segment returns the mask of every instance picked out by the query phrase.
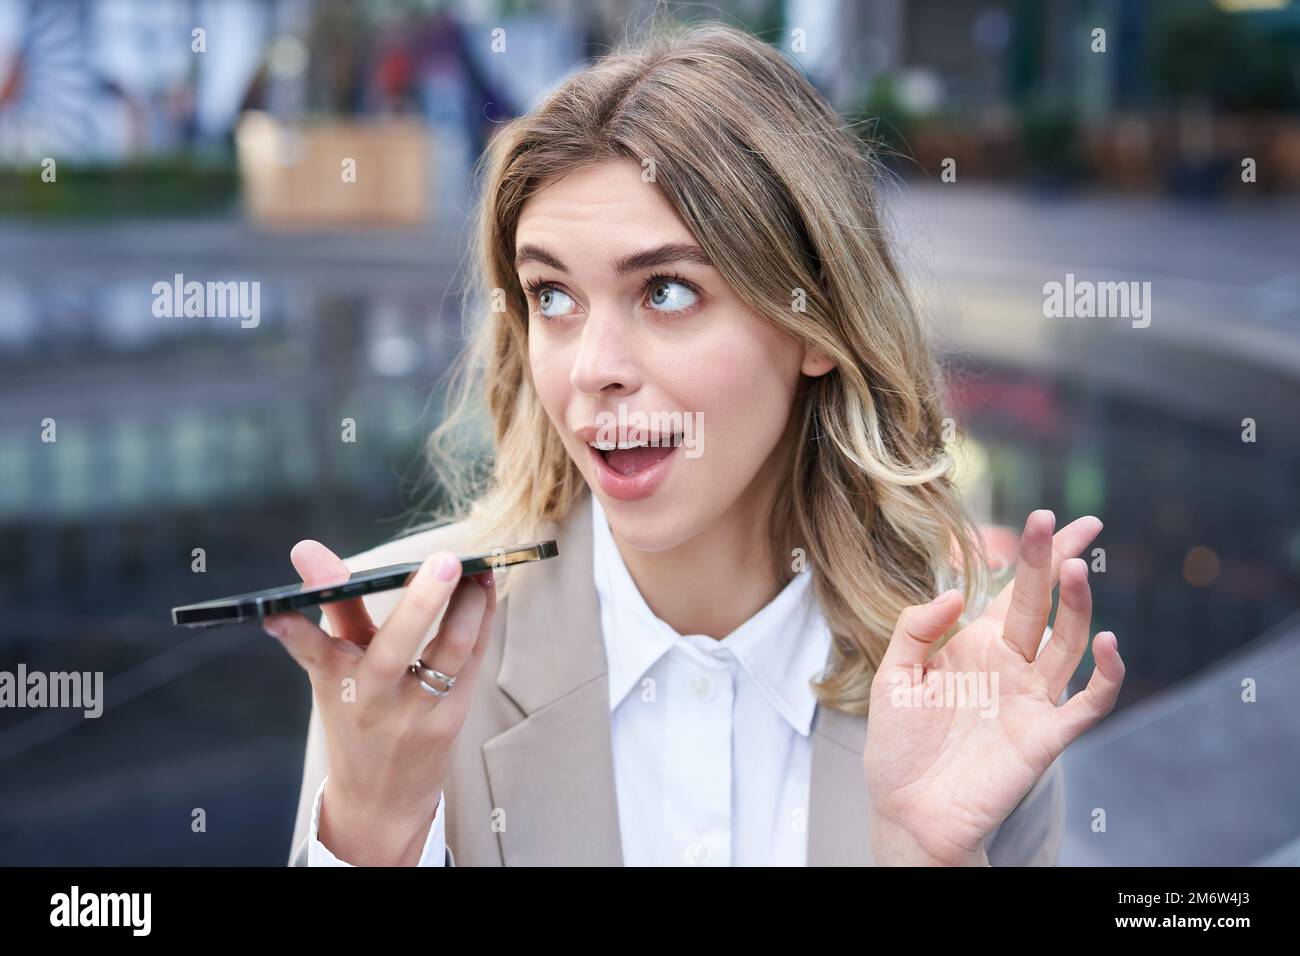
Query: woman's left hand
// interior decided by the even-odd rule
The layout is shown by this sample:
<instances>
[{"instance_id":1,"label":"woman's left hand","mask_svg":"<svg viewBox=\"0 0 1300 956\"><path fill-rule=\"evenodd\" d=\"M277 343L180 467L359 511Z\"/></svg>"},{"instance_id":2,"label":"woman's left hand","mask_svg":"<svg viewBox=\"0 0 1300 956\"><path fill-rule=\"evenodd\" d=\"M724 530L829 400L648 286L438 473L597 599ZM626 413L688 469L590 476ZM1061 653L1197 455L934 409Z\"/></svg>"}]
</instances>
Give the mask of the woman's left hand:
<instances>
[{"instance_id":1,"label":"woman's left hand","mask_svg":"<svg viewBox=\"0 0 1300 956\"><path fill-rule=\"evenodd\" d=\"M1102 528L1094 517L1079 518L1053 538L1054 514L1040 509L1026 520L1015 577L979 616L927 660L931 646L957 621L965 601L960 591L950 590L928 604L904 609L872 686L863 763L871 799L871 842L877 864L987 865L984 843L1069 743L1111 711L1125 675L1113 633L1100 632L1092 643L1096 666L1087 687L1059 707L1058 703L1088 643L1092 603L1085 562L1077 557ZM1059 575L1061 600L1050 640L1040 649Z\"/></svg>"}]
</instances>

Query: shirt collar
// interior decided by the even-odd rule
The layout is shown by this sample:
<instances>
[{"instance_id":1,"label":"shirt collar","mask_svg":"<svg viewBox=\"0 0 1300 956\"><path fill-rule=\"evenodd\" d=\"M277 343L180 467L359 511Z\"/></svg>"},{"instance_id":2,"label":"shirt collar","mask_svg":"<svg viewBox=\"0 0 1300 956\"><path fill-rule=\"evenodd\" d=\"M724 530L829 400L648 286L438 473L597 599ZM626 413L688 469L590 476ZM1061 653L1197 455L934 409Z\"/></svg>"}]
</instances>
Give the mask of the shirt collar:
<instances>
[{"instance_id":1,"label":"shirt collar","mask_svg":"<svg viewBox=\"0 0 1300 956\"><path fill-rule=\"evenodd\" d=\"M811 587L811 570L798 573L775 598L721 641L702 635L680 635L649 608L626 567L595 494L591 493L593 540L593 577L601 607L611 609L610 619L624 626L602 628L606 650L611 712L661 657L675 646L698 659L715 661L732 653L772 707L801 735L808 736L817 703L809 681L818 675L826 663L832 639Z\"/></svg>"}]
</instances>

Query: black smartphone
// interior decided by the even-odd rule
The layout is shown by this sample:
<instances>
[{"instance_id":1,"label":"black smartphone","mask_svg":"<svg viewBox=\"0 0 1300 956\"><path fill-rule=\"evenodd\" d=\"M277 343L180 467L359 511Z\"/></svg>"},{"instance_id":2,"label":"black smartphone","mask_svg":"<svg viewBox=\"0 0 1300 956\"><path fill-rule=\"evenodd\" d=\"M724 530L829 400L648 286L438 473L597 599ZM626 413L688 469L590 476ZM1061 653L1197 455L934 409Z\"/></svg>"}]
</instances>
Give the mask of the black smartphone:
<instances>
[{"instance_id":1,"label":"black smartphone","mask_svg":"<svg viewBox=\"0 0 1300 956\"><path fill-rule=\"evenodd\" d=\"M302 584L266 589L172 608L173 625L191 627L209 627L240 622L321 604L360 597L372 593L405 587L423 562L411 562L354 572L346 579L307 588ZM557 556L558 548L554 539L458 557L462 567L462 577Z\"/></svg>"}]
</instances>

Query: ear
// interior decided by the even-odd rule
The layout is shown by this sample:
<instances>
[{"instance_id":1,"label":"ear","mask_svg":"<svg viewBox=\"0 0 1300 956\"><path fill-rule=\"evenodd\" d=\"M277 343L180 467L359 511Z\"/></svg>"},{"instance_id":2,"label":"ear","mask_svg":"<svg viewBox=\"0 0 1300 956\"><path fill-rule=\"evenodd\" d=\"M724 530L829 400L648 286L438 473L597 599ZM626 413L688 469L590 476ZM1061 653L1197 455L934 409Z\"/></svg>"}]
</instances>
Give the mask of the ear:
<instances>
[{"instance_id":1,"label":"ear","mask_svg":"<svg viewBox=\"0 0 1300 956\"><path fill-rule=\"evenodd\" d=\"M811 377L817 377L825 374L835 367L837 363L823 352L805 346L800 372Z\"/></svg>"}]
</instances>

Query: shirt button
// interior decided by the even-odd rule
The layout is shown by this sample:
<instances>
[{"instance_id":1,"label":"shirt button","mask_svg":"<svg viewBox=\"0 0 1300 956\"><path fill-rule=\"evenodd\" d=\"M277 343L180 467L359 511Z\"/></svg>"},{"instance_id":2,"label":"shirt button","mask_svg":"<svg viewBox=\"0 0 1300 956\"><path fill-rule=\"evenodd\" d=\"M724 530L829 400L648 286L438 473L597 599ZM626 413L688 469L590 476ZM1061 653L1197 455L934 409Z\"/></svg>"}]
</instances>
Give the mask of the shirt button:
<instances>
[{"instance_id":1,"label":"shirt button","mask_svg":"<svg viewBox=\"0 0 1300 956\"><path fill-rule=\"evenodd\" d=\"M707 859L709 852L707 845L700 841L696 841L688 845L684 854L685 860L688 865L697 866L703 864Z\"/></svg>"},{"instance_id":2,"label":"shirt button","mask_svg":"<svg viewBox=\"0 0 1300 956\"><path fill-rule=\"evenodd\" d=\"M710 678L702 674L696 674L691 677L688 682L688 686L691 693L697 700L705 700L709 695L712 688L712 682Z\"/></svg>"}]
</instances>

